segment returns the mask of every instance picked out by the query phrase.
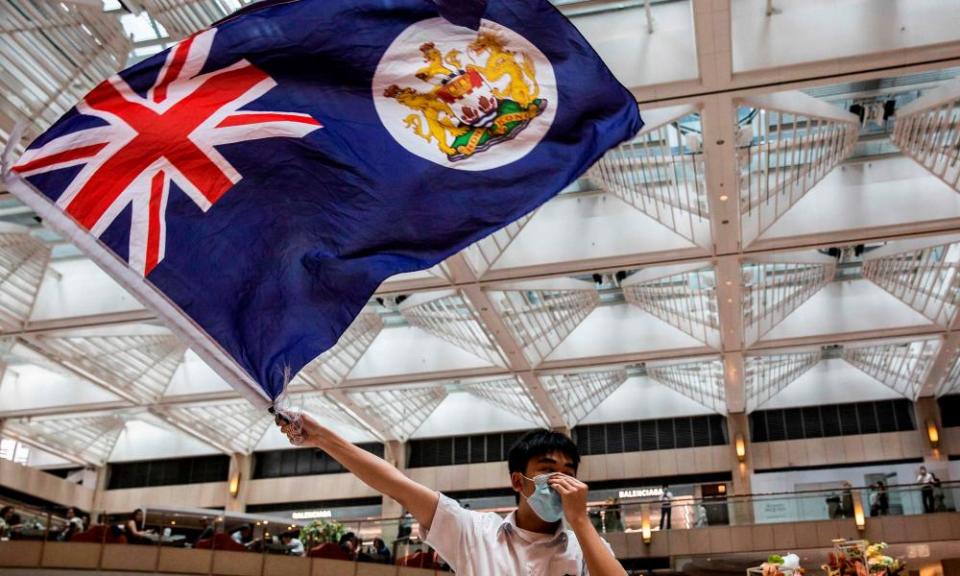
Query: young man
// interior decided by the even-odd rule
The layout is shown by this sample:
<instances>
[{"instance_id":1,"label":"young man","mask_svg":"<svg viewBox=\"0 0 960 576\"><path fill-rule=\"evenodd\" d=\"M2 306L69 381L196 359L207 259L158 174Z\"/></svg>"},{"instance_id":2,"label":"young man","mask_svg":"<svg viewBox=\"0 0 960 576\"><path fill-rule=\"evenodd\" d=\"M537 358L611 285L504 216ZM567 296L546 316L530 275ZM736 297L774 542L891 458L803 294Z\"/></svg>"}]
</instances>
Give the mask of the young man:
<instances>
[{"instance_id":1,"label":"young man","mask_svg":"<svg viewBox=\"0 0 960 576\"><path fill-rule=\"evenodd\" d=\"M295 444L312 446L323 450L372 488L396 500L418 520L426 540L460 576L506 576L523 574L533 576L627 576L624 570L588 519L586 510L588 487L575 478L580 458L575 444L564 435L546 430L538 430L527 434L510 450L508 463L512 488L518 495L518 509L505 519L494 513L480 513L464 509L449 498L413 481L387 462L353 445L304 414L301 426L282 424L281 429ZM564 517L570 529L566 531L561 524Z\"/></svg>"}]
</instances>

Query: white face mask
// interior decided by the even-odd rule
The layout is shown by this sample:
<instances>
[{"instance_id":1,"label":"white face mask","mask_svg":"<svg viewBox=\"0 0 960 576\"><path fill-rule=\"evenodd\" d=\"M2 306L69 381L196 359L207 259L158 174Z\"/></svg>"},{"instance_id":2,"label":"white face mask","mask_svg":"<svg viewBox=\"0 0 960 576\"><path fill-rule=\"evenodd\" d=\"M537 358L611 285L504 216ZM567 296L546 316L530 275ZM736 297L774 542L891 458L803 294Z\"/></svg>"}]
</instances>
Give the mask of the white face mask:
<instances>
[{"instance_id":1,"label":"white face mask","mask_svg":"<svg viewBox=\"0 0 960 576\"><path fill-rule=\"evenodd\" d=\"M522 477L534 483L535 487L533 494L529 496L524 495L533 512L544 521L549 523L553 523L562 519L563 515L563 508L560 494L550 487L547 483L550 477L557 473L548 473L538 475L532 479L521 474Z\"/></svg>"}]
</instances>

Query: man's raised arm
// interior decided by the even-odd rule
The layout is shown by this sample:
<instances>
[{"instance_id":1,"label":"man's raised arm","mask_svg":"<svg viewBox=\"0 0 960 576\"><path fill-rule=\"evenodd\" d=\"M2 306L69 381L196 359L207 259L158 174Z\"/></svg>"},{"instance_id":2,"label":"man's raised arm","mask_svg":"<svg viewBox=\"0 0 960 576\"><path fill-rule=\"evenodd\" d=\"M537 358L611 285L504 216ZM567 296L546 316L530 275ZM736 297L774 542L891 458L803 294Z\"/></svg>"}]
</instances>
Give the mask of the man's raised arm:
<instances>
[{"instance_id":1,"label":"man's raised arm","mask_svg":"<svg viewBox=\"0 0 960 576\"><path fill-rule=\"evenodd\" d=\"M425 529L430 529L439 499L437 492L410 479L392 465L380 458L350 443L332 431L322 426L309 416L304 413L301 431L302 445L318 448L324 451L371 488L396 500L413 515ZM290 424L283 424L281 429L290 439L296 431Z\"/></svg>"}]
</instances>

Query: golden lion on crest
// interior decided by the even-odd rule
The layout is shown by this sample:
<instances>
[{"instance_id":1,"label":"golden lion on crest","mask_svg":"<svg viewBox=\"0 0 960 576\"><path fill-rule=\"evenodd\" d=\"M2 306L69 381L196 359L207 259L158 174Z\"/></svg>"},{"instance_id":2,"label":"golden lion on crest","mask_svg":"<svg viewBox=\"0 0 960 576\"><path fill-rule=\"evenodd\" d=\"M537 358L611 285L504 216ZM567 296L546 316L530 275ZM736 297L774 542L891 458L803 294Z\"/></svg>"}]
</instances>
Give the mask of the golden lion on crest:
<instances>
[{"instance_id":1,"label":"golden lion on crest","mask_svg":"<svg viewBox=\"0 0 960 576\"><path fill-rule=\"evenodd\" d=\"M427 142L434 142L450 161L461 160L514 137L547 108L547 101L539 97L540 91L534 60L527 53L508 50L505 41L494 32L480 32L466 48L476 61L486 57L484 65L462 64L462 52L453 48L443 53L431 42L421 44L420 49L425 65L416 71L415 77L422 82L433 85L431 89L423 91L394 84L385 89L383 96L394 99L415 112L404 118L404 125Z\"/></svg>"}]
</instances>

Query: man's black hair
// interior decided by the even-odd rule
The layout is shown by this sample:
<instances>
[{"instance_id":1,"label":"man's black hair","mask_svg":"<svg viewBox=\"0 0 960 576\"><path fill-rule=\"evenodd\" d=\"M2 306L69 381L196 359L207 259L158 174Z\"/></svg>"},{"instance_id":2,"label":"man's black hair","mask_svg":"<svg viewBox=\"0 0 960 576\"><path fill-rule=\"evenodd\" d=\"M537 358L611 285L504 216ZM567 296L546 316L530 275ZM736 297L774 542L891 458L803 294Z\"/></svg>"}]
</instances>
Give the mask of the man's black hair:
<instances>
[{"instance_id":1,"label":"man's black hair","mask_svg":"<svg viewBox=\"0 0 960 576\"><path fill-rule=\"evenodd\" d=\"M575 443L564 434L546 429L537 429L527 433L518 440L510 449L508 455L508 467L510 473L517 472L526 473L527 465L530 460L553 452L559 452L565 455L570 459L575 470L579 468L580 458L579 451Z\"/></svg>"}]
</instances>

